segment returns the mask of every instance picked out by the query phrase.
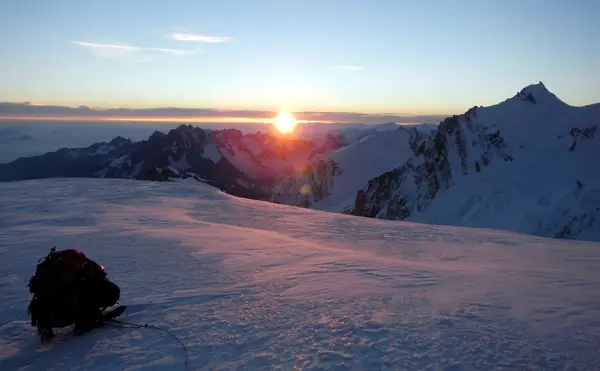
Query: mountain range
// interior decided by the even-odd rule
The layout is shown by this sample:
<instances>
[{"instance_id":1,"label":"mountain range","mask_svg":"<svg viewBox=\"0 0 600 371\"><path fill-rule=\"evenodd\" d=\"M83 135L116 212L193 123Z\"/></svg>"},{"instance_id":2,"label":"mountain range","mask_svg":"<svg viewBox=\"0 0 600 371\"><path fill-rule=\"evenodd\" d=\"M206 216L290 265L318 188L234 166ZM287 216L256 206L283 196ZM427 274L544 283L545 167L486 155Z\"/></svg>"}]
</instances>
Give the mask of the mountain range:
<instances>
[{"instance_id":1,"label":"mountain range","mask_svg":"<svg viewBox=\"0 0 600 371\"><path fill-rule=\"evenodd\" d=\"M383 124L359 128L352 126L319 134L292 137L279 135L272 131L249 133L244 133L236 129L210 130L188 125L181 125L167 132L155 131L147 140L135 141L121 137L117 137L108 142L100 142L84 148L64 148L38 156L22 157L6 164L0 164L0 181L10 181L57 177L112 178L164 181L176 179L191 179L207 183L233 195L264 200L269 198L273 188L281 179L290 177L296 170L316 159L373 133L394 129L397 125Z\"/></svg>"},{"instance_id":2,"label":"mountain range","mask_svg":"<svg viewBox=\"0 0 600 371\"><path fill-rule=\"evenodd\" d=\"M526 87L509 99L488 107L475 106L463 114L446 118L439 125L401 126L393 124L373 125L335 130L311 138L299 135L287 137L270 132L243 133L236 129L210 130L184 125L165 133L156 131L146 140L136 142L120 137L84 148L65 148L39 156L21 158L0 167L0 181L8 181L54 177L122 178L163 181L202 181L233 195L273 202L365 217L450 225L501 229L546 237L600 240L600 171L595 163L600 157L600 104L578 107L568 105L554 95L541 82Z\"/></svg>"}]
</instances>

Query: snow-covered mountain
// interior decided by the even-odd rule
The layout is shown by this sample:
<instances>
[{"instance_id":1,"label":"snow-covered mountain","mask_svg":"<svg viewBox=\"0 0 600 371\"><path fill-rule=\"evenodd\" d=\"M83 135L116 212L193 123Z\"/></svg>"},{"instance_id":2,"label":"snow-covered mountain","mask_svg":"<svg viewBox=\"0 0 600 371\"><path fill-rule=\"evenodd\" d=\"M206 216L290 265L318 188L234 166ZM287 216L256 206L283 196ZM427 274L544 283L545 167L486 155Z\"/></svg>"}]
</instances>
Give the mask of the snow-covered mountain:
<instances>
[{"instance_id":1,"label":"snow-covered mountain","mask_svg":"<svg viewBox=\"0 0 600 371\"><path fill-rule=\"evenodd\" d=\"M242 134L238 129L208 130L188 125L182 125L165 133L156 130L147 140L138 142L117 138L109 143L98 143L86 148L64 149L41 156L21 158L11 163L0 166L0 180L5 181L53 177L87 177L120 178L163 181L176 178L191 178L208 183L232 194L252 198L263 199L267 197L270 189L279 177L286 176L300 166L316 156L335 150L346 143L344 138L329 136L317 141L296 138L280 137L267 133Z\"/></svg>"},{"instance_id":2,"label":"snow-covered mountain","mask_svg":"<svg viewBox=\"0 0 600 371\"><path fill-rule=\"evenodd\" d=\"M201 183L147 182L118 179L45 179L0 184L0 370L186 370L271 370L431 370L460 371L507 370L554 370L587 371L598 370L600 341L600 244L540 238L508 232L385 221L310 210L233 197ZM146 328L120 328L109 325L78 338L70 336L71 328L57 329L57 337L43 346L26 313L30 295L26 287L38 261L51 247L79 249L106 268L109 278L121 287L121 303L129 306L122 321L151 326Z\"/></svg>"},{"instance_id":3,"label":"snow-covered mountain","mask_svg":"<svg viewBox=\"0 0 600 371\"><path fill-rule=\"evenodd\" d=\"M362 135L350 138L359 140L335 151L320 156L277 184L273 189L269 200L273 202L307 207L322 210L341 212L354 206L356 193L367 181L380 174L390 170L400 165L413 155L416 148L416 143L426 136L425 132L418 128L412 127L395 127L394 131L370 131Z\"/></svg>"},{"instance_id":4,"label":"snow-covered mountain","mask_svg":"<svg viewBox=\"0 0 600 371\"><path fill-rule=\"evenodd\" d=\"M355 206L351 213L364 216L388 219L405 219L409 221L478 227L497 228L544 236L600 240L600 132L600 104L578 107L568 105L554 95L541 83L525 87L512 98L493 106L472 108L462 115L450 117L443 121L431 135L417 144L415 154L403 164L368 181L356 195Z\"/></svg>"},{"instance_id":5,"label":"snow-covered mountain","mask_svg":"<svg viewBox=\"0 0 600 371\"><path fill-rule=\"evenodd\" d=\"M313 140L282 136L275 134L264 133L260 132L243 135L238 130L223 130L215 133L216 144L220 152L229 162L242 171L255 177L266 176L276 177L292 172L298 166L321 154L329 152L347 144L343 138L337 138L327 134L323 139L319 138Z\"/></svg>"}]
</instances>

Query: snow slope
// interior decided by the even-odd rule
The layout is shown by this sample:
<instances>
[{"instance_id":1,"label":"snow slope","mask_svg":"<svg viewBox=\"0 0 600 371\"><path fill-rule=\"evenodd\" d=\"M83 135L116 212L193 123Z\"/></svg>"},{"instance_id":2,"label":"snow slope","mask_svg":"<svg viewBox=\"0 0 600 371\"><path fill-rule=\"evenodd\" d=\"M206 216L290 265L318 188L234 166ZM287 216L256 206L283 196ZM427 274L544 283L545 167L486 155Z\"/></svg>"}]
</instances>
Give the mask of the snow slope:
<instances>
[{"instance_id":1,"label":"snow slope","mask_svg":"<svg viewBox=\"0 0 600 371\"><path fill-rule=\"evenodd\" d=\"M152 329L120 329L107 327L80 338L68 338L64 329L51 345L40 345L25 311L29 298L26 286L38 260L52 247L78 248L106 267L110 278L122 287L122 301L130 306L123 320L154 325L171 330L187 347L191 370L270 370L274 369L347 370L596 370L600 369L600 244L537 238L508 232L427 225L354 217L237 198L202 184L185 184L114 179L52 179L0 183L0 370L184 370L185 352L167 333Z\"/></svg>"},{"instance_id":2,"label":"snow slope","mask_svg":"<svg viewBox=\"0 0 600 371\"><path fill-rule=\"evenodd\" d=\"M357 141L332 152L320 156L307 165L305 169L294 174L289 178L285 178L273 188L270 200L276 202L292 205L301 205L304 198L308 199L307 205L314 209L336 212L341 212L354 206L357 191L369 180L402 164L414 154L414 148L411 144L423 139L427 134L415 128L396 127L394 131L375 131L368 134Z\"/></svg>"},{"instance_id":3,"label":"snow slope","mask_svg":"<svg viewBox=\"0 0 600 371\"><path fill-rule=\"evenodd\" d=\"M401 127L394 131L371 134L357 142L342 148L328 155L327 158L336 162L343 170L330 189L331 194L326 198L313 204L313 208L320 210L335 211L340 212L349 206L353 206L357 191L369 180L380 174L396 167L403 163L414 154L410 147L411 135L415 135L417 131L411 131Z\"/></svg>"}]
</instances>

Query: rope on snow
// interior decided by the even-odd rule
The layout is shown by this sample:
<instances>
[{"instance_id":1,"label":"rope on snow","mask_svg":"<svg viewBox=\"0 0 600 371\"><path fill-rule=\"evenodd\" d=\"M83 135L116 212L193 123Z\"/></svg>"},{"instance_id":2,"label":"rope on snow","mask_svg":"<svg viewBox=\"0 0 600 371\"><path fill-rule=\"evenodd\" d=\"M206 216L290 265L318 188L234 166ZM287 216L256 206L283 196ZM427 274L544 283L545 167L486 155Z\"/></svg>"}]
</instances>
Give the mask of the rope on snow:
<instances>
[{"instance_id":1,"label":"rope on snow","mask_svg":"<svg viewBox=\"0 0 600 371\"><path fill-rule=\"evenodd\" d=\"M109 321L120 325L113 325L114 327L125 328L150 328L166 332L178 342L183 347L185 354L185 370L188 371L188 350L186 345L172 332L168 329L160 327L147 324L140 324L122 321L117 319L113 319Z\"/></svg>"}]
</instances>

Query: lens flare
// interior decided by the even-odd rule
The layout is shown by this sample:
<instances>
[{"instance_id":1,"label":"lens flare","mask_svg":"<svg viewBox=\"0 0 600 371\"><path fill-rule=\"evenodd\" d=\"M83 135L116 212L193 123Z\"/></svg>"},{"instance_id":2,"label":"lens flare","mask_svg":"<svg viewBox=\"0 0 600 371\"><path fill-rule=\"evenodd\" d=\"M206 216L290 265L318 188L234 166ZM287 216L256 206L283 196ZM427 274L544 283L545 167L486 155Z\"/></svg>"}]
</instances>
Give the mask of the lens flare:
<instances>
[{"instance_id":1,"label":"lens flare","mask_svg":"<svg viewBox=\"0 0 600 371\"><path fill-rule=\"evenodd\" d=\"M295 129L297 122L295 118L288 112L283 111L278 114L278 116L273 120L273 124L278 131L283 134L292 133Z\"/></svg>"}]
</instances>

